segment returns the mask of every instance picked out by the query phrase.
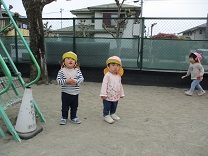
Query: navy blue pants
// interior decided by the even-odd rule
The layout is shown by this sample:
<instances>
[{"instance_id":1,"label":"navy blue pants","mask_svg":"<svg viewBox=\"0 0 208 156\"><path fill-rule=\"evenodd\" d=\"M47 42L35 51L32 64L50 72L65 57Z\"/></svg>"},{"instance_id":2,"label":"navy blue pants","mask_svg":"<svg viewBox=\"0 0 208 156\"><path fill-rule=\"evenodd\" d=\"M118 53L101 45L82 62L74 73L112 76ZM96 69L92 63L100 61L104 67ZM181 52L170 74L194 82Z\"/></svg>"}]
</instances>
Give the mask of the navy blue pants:
<instances>
[{"instance_id":1,"label":"navy blue pants","mask_svg":"<svg viewBox=\"0 0 208 156\"><path fill-rule=\"evenodd\" d=\"M63 119L68 119L68 114L70 108L70 119L73 119L77 117L76 114L77 114L78 104L78 95L71 95L64 92L62 92L62 97L61 95L62 103L62 115Z\"/></svg>"},{"instance_id":2,"label":"navy blue pants","mask_svg":"<svg viewBox=\"0 0 208 156\"><path fill-rule=\"evenodd\" d=\"M103 100L103 116L109 115L110 113L110 115L115 113L117 108L118 102L119 101L111 102L112 101Z\"/></svg>"}]
</instances>

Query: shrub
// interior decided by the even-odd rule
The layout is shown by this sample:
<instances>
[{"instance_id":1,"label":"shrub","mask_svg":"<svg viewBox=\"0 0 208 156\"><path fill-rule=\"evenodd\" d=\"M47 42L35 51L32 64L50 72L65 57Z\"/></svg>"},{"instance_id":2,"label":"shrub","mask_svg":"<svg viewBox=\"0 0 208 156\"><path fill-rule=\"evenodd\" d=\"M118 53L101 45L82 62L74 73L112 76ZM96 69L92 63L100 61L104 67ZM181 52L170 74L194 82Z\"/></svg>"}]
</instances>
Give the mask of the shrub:
<instances>
[{"instance_id":1,"label":"shrub","mask_svg":"<svg viewBox=\"0 0 208 156\"><path fill-rule=\"evenodd\" d=\"M152 38L156 38L165 39L179 39L178 36L177 36L173 34L171 34L159 33L159 34L152 36Z\"/></svg>"}]
</instances>

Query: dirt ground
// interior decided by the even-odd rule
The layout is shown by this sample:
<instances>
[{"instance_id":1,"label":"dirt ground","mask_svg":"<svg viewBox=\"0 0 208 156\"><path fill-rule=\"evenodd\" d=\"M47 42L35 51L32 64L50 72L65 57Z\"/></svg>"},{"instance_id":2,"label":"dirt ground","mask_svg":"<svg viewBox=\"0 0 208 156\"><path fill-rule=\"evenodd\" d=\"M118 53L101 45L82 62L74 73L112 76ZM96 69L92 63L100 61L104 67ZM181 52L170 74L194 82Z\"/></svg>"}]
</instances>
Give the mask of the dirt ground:
<instances>
[{"instance_id":1,"label":"dirt ground","mask_svg":"<svg viewBox=\"0 0 208 156\"><path fill-rule=\"evenodd\" d=\"M117 115L122 119L113 124L109 124L103 121L102 112L102 102L99 95L101 83L85 82L80 87L79 106L78 115L82 122L78 125L68 122L67 125L59 125L59 121L61 114L60 87L54 83L49 85L33 85L32 90L33 96L43 114L46 119L46 123L42 123L37 119L37 124L43 126L43 131L34 137L28 140L22 140L22 142L16 142L7 132L5 138L0 138L0 156L90 156L208 156L208 93L202 96L198 96L196 91L192 97L185 96L183 92L187 89L150 86L123 85L125 93L125 98L121 99L118 106ZM7 113L13 121L18 114L20 104L7 109ZM6 131L6 128L1 118L0 123L3 130Z\"/></svg>"}]
</instances>

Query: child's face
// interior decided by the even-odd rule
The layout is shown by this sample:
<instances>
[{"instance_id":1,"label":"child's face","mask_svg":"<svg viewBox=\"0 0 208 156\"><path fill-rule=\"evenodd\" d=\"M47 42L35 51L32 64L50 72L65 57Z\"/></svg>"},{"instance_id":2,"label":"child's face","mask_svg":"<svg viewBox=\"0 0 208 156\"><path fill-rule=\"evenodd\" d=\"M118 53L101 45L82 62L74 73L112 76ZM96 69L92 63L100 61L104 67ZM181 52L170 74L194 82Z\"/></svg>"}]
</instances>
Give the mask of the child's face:
<instances>
[{"instance_id":1,"label":"child's face","mask_svg":"<svg viewBox=\"0 0 208 156\"><path fill-rule=\"evenodd\" d=\"M191 62L192 64L196 62L194 59L195 58L189 57L190 64Z\"/></svg>"},{"instance_id":2,"label":"child's face","mask_svg":"<svg viewBox=\"0 0 208 156\"><path fill-rule=\"evenodd\" d=\"M120 66L121 65L114 63L110 63L109 66L110 71L114 74L117 74L118 70L119 72Z\"/></svg>"},{"instance_id":3,"label":"child's face","mask_svg":"<svg viewBox=\"0 0 208 156\"><path fill-rule=\"evenodd\" d=\"M70 68L70 69L75 67L75 65L76 61L74 59L70 58L65 58L64 63L66 68Z\"/></svg>"}]
</instances>

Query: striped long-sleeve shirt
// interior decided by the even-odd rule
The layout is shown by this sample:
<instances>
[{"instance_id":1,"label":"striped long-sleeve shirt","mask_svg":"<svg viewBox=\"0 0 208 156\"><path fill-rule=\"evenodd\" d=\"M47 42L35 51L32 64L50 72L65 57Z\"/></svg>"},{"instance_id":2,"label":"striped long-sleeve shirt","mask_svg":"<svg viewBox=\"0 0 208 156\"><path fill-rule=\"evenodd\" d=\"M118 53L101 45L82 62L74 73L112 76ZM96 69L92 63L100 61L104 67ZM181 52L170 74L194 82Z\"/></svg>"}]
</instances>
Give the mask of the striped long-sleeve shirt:
<instances>
[{"instance_id":1,"label":"striped long-sleeve shirt","mask_svg":"<svg viewBox=\"0 0 208 156\"><path fill-rule=\"evenodd\" d=\"M76 68L71 70L76 70L75 73L76 71L76 76L72 78L75 79L77 83L75 84L77 85L67 84L66 83L67 77L65 73L63 72L66 70L62 70L65 68L61 68L63 69L60 69L57 75L57 82L60 86L61 84L61 92L64 92L72 95L76 95L79 94L79 88L80 82L81 84L84 80L84 78L81 72L82 71Z\"/></svg>"}]
</instances>

